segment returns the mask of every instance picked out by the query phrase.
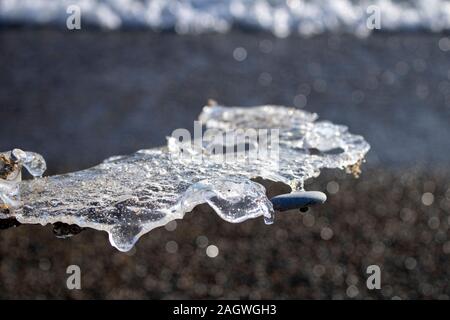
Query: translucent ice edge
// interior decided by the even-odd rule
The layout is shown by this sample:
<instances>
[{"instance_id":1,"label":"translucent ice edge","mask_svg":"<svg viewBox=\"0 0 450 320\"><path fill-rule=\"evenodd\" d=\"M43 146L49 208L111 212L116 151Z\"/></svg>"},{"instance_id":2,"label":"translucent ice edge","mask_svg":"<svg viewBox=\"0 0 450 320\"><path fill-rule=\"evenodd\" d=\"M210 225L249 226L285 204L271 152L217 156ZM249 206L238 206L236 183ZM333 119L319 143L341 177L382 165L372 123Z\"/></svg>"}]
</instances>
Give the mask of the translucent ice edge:
<instances>
[{"instance_id":1,"label":"translucent ice edge","mask_svg":"<svg viewBox=\"0 0 450 320\"><path fill-rule=\"evenodd\" d=\"M237 129L279 129L279 158L248 159L244 153L244 161L217 161L217 155L208 152L212 140L205 138L199 148L169 138L168 147L142 150L127 156L115 156L92 168L67 174L38 178L45 168L39 155L30 152L27 166L38 176L33 180L11 182L0 180L0 194L2 202L9 207L9 213L0 217L14 217L21 223L44 225L59 222L107 231L112 245L121 251L129 251L142 235L175 219L181 219L197 205L208 203L223 220L235 223L262 216L267 224L274 223L274 211L263 186L249 179L259 177L288 184L293 190L302 190L304 181L319 174L321 168L345 168L360 162L370 148L368 143L360 136L349 133L346 127L325 121L317 122L317 115L296 109L278 106L236 107L209 106L204 108L199 118L206 127L224 133ZM200 162L186 160L172 151L182 146L192 155L202 155ZM8 198L14 198L16 202L8 202Z\"/></svg>"},{"instance_id":2,"label":"translucent ice edge","mask_svg":"<svg viewBox=\"0 0 450 320\"><path fill-rule=\"evenodd\" d=\"M22 178L21 171L21 166L25 167L30 174L34 177L41 177L46 170L46 163L43 157L35 152L23 151L19 149L15 149L8 152L0 153L0 203L6 208L19 208L22 204L20 200L20 183ZM5 216L0 210L0 218L4 218Z\"/></svg>"},{"instance_id":3,"label":"translucent ice edge","mask_svg":"<svg viewBox=\"0 0 450 320\"><path fill-rule=\"evenodd\" d=\"M364 36L370 34L371 30L367 26L368 17L373 15L373 5L380 11L381 30L393 31L422 29L434 32L450 30L450 3L446 0L413 0L409 1L393 0L228 0L221 1L205 0L61 0L54 1L44 0L0 0L0 23L6 23L32 25L56 25L66 28L66 21L69 15L67 11L70 5L78 5L81 10L81 18L82 28L92 25L107 29L118 29L130 27L148 28L158 30L172 29L180 33L225 32L234 26L248 27L271 32L280 37L284 37L293 34L311 35L326 32L344 31Z\"/></svg>"}]
</instances>

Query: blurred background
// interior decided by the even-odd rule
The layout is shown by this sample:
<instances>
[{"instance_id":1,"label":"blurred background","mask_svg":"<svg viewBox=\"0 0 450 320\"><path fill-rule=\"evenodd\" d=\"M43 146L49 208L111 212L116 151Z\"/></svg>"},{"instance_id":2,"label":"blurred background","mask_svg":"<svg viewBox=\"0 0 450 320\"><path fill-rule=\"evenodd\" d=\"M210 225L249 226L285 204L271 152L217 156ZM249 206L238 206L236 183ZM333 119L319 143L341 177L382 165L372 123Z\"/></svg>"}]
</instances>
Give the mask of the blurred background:
<instances>
[{"instance_id":1,"label":"blurred background","mask_svg":"<svg viewBox=\"0 0 450 320\"><path fill-rule=\"evenodd\" d=\"M0 298L58 299L63 298L129 299L217 298L332 299L449 299L450 225L450 3L446 1L382 1L226 0L222 1L188 0L159 1L155 0L0 0L0 151L18 148L41 153L47 161L49 175L89 168L107 157L166 144L165 138L176 128L191 128L204 103L211 98L227 106L248 106L264 104L288 105L318 113L320 118L349 126L351 132L363 135L372 147L359 179L337 171L324 171L319 178L308 182L306 189L327 192L328 202L307 212L279 214L274 224L266 227L261 218L239 224L226 223L204 206L187 215L185 219L145 234L130 253L120 253L109 245L106 233L88 230L68 240L55 239L50 227L24 226L0 231ZM381 291L366 289L366 267L375 263L382 267ZM73 263L82 269L82 291L66 289L66 268ZM68 6L81 8L81 30L67 28ZM381 29L372 30L367 25L378 11Z\"/></svg>"}]
</instances>

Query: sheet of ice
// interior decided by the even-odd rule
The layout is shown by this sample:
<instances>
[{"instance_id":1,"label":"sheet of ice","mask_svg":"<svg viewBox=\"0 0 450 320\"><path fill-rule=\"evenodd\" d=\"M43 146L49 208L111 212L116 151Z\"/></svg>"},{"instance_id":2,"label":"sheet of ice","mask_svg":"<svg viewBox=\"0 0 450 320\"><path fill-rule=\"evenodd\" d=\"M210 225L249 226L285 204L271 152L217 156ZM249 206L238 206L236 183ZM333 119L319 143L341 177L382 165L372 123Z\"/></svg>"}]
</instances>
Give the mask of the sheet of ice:
<instances>
[{"instance_id":1,"label":"sheet of ice","mask_svg":"<svg viewBox=\"0 0 450 320\"><path fill-rule=\"evenodd\" d=\"M370 147L363 137L349 133L345 126L336 125L326 121L316 122L317 115L296 109L277 106L265 106L242 108L236 107L206 106L199 118L208 130L221 134L242 129L278 129L279 148L269 144L270 151L276 151L265 157L250 157L252 146L242 152L233 152L241 157L239 161L218 161L218 154L210 152L215 137L206 135L199 145L179 141L172 137L168 139L168 147L143 150L127 156L115 156L92 168L72 173L23 181L14 180L20 191L20 204L10 202L10 216L14 216L21 223L44 224L60 222L107 231L112 245L122 251L129 251L140 236L175 219L181 219L198 204L208 203L220 217L227 221L235 223L262 216L267 224L273 223L274 215L272 204L266 196L264 187L249 179L257 177L283 182L295 190L301 190L306 179L317 176L321 168L344 168L362 160ZM27 160L40 159L28 168L44 168L39 155L35 155ZM176 152L184 149L192 158L187 159ZM6 196L5 189L0 189L3 200ZM33 171L38 175L43 172Z\"/></svg>"},{"instance_id":2,"label":"sheet of ice","mask_svg":"<svg viewBox=\"0 0 450 320\"><path fill-rule=\"evenodd\" d=\"M78 5L81 9L83 26L93 25L108 29L131 28L136 27L160 30L173 29L180 33L227 32L232 26L247 27L269 31L280 37L284 37L290 34L310 35L325 32L335 32L344 31L361 35L367 35L372 31L366 27L367 18L374 12L368 6L374 6L379 9L381 20L381 30L390 31L425 29L434 32L450 30L450 2L446 0L414 0L408 1L392 0L224 0L87 0L0 0L0 22L7 24L56 25L66 28L67 11L68 5Z\"/></svg>"}]
</instances>

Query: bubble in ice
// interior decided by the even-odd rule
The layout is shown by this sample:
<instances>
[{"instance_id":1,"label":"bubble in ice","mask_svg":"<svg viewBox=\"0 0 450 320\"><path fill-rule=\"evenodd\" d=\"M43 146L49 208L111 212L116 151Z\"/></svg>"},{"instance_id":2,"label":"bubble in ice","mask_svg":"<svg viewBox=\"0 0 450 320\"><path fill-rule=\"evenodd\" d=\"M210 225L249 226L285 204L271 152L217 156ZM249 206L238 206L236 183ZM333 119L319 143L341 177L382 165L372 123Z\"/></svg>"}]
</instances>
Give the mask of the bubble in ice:
<instances>
[{"instance_id":1,"label":"bubble in ice","mask_svg":"<svg viewBox=\"0 0 450 320\"><path fill-rule=\"evenodd\" d=\"M212 142L206 138L200 146L192 147L191 154L202 154L201 161L187 161L176 156L166 147L142 150L130 155L112 157L97 166L81 171L46 177L40 177L45 170L45 162L39 154L14 150L2 154L2 176L0 180L0 200L8 209L0 217L15 217L19 222L44 225L58 222L101 230L108 232L111 244L121 251L129 251L143 234L177 219L181 219L197 205L207 203L223 219L234 224L252 218L263 217L266 224L274 222L274 210L263 186L251 179L257 177L286 184L294 191L303 190L304 180L318 176L321 168L345 168L359 163L370 148L362 136L349 133L346 127L326 121L317 121L317 114L291 108L271 105L252 107L225 107L216 105L205 107L198 118L206 127L223 133L239 129L278 129L279 134L277 159L263 157L245 161L217 161L217 155L207 152ZM23 181L19 172L22 165L36 178ZM176 149L176 143L170 137L168 143L170 149ZM189 150L191 145L182 145Z\"/></svg>"}]
</instances>

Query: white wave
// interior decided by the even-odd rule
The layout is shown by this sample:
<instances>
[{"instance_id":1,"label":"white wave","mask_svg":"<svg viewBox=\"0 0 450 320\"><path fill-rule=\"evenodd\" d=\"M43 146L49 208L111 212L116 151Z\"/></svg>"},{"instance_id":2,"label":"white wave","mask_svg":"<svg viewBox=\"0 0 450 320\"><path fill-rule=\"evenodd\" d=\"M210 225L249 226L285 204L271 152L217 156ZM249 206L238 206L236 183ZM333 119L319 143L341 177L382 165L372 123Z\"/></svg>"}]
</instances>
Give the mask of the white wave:
<instances>
[{"instance_id":1,"label":"white wave","mask_svg":"<svg viewBox=\"0 0 450 320\"><path fill-rule=\"evenodd\" d=\"M114 29L138 27L159 30L173 29L179 33L225 32L234 26L247 27L273 32L276 36L283 37L293 34L310 35L326 32L348 32L364 36L373 31L367 27L367 20L373 13L369 8L379 9L381 30L391 31L423 29L434 32L450 30L450 0L419 0L413 1L367 0L356 1L344 0L318 0L314 1L296 0L131 0L0 0L0 23L5 24L32 25L53 25L65 27L68 15L66 11L69 5L78 5L81 10L82 26L96 26L107 29Z\"/></svg>"}]
</instances>

